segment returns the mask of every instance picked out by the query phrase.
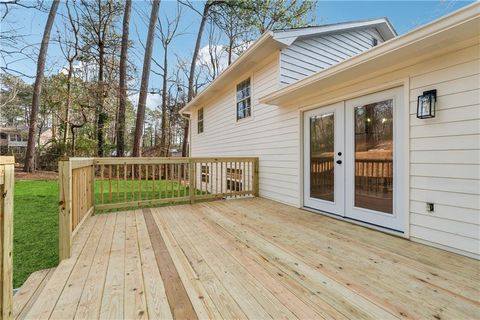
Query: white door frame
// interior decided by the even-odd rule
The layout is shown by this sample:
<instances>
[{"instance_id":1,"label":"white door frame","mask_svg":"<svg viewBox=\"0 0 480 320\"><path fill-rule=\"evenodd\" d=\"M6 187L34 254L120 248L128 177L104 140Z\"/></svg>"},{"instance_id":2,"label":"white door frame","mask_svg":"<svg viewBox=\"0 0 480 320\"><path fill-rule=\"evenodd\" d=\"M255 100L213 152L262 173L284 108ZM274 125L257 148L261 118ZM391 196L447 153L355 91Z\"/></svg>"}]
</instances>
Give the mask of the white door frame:
<instances>
[{"instance_id":1,"label":"white door frame","mask_svg":"<svg viewBox=\"0 0 480 320\"><path fill-rule=\"evenodd\" d=\"M346 217L402 232L405 232L405 209L403 201L403 193L405 181L402 160L403 162L402 152L404 149L402 138L404 136L405 124L403 120L403 89L401 87L374 93L346 101L345 104L346 112L345 127L346 131L345 178L345 215ZM354 203L355 187L355 160L354 147L355 149L354 111L354 107L382 101L393 99L393 214L385 213L363 208L355 207Z\"/></svg>"},{"instance_id":2,"label":"white door frame","mask_svg":"<svg viewBox=\"0 0 480 320\"><path fill-rule=\"evenodd\" d=\"M344 102L340 102L334 104L305 112L303 118L304 124L303 129L304 133L304 161L303 165L304 185L304 206L343 216L345 212L344 203L344 192L343 187L345 179L344 178L343 160L344 148L344 109L345 111ZM310 124L310 117L334 113L334 202L310 197ZM337 159L343 162L341 164L336 164ZM342 156L337 155L340 152Z\"/></svg>"},{"instance_id":3,"label":"white door frame","mask_svg":"<svg viewBox=\"0 0 480 320\"><path fill-rule=\"evenodd\" d=\"M338 102L345 105L345 101L360 99L367 96L388 92L395 91L395 107L394 117L396 118L394 126L394 156L397 161L395 166L396 170L395 175L394 213L398 220L397 227L393 228L385 227L375 223L365 222L361 220L352 220L348 217L338 218L349 220L355 223L375 229L383 230L389 233L397 234L402 233L404 237L409 237L409 222L408 205L409 197L408 193L409 173L409 132L405 127L409 125L409 78L382 84L372 88L359 91L355 94L347 94L338 97ZM320 105L310 105L300 109L300 111L303 115L301 123L303 141L301 147L302 152L300 157L302 165L300 169L301 174L300 179L303 187L300 192L301 197L304 208L315 212L322 212L306 202L307 196L309 192L309 174L305 174L309 167L310 156L309 145L310 141L306 134L306 114L324 108ZM345 208L341 216L343 216L348 208ZM334 104L323 104L327 107ZM353 195L353 190L349 190L350 194ZM330 99L330 103L335 102ZM330 215L328 211L325 214Z\"/></svg>"}]
</instances>

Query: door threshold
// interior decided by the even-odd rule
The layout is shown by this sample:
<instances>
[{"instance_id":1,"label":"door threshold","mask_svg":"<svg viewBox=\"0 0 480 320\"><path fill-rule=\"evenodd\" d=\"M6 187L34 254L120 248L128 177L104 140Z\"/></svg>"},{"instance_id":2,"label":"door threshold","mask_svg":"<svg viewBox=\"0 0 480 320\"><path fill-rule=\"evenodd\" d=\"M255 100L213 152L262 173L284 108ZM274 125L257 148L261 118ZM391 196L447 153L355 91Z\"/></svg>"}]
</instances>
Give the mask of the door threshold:
<instances>
[{"instance_id":1,"label":"door threshold","mask_svg":"<svg viewBox=\"0 0 480 320\"><path fill-rule=\"evenodd\" d=\"M408 239L408 235L404 232L373 224L350 218L341 216L309 207L303 206L302 209L310 212L323 215L343 221L362 226L367 228L386 233L392 235Z\"/></svg>"}]
</instances>

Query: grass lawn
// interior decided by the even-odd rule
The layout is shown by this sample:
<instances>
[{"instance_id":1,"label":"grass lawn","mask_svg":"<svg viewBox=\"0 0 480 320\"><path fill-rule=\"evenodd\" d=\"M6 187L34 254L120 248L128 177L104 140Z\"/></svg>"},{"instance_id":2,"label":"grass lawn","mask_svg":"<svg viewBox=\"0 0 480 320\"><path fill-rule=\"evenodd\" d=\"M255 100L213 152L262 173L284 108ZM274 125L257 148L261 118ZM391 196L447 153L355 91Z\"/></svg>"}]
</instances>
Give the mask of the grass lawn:
<instances>
[{"instance_id":1,"label":"grass lawn","mask_svg":"<svg viewBox=\"0 0 480 320\"><path fill-rule=\"evenodd\" d=\"M46 181L36 180L15 181L14 202L14 244L13 259L14 281L14 288L20 287L32 272L43 269L54 267L58 264L58 182L55 180Z\"/></svg>"},{"instance_id":2,"label":"grass lawn","mask_svg":"<svg viewBox=\"0 0 480 320\"><path fill-rule=\"evenodd\" d=\"M54 267L58 264L58 180L20 180L15 182L14 215L14 251L13 255L14 271L14 288L19 288L31 273L39 270ZM179 188L176 182L167 185L165 181L155 181L155 193L153 193L154 186L153 181L143 182L141 186L141 192L137 181L127 181L124 186L122 180L119 184L119 191L117 200L117 188L116 181L112 181L111 185L104 180L104 203L123 202L123 187L127 191L126 196L127 201L151 198L163 198L172 196L172 188L177 196ZM100 181L97 181L95 188L96 204L100 203ZM188 188L180 187L180 196L188 195ZM112 191L112 200L107 194L110 187Z\"/></svg>"}]
</instances>

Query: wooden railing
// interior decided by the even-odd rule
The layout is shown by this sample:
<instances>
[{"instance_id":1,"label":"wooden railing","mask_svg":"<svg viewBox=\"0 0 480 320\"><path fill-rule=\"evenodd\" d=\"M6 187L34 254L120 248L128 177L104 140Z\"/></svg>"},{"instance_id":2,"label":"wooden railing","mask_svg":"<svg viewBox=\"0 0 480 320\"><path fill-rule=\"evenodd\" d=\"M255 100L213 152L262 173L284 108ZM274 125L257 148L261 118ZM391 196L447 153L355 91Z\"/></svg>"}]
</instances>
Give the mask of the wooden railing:
<instances>
[{"instance_id":1,"label":"wooden railing","mask_svg":"<svg viewBox=\"0 0 480 320\"><path fill-rule=\"evenodd\" d=\"M62 260L70 257L71 253L71 245L72 239L81 225L94 211L94 158L70 158L59 162L59 223L59 258Z\"/></svg>"},{"instance_id":2,"label":"wooden railing","mask_svg":"<svg viewBox=\"0 0 480 320\"><path fill-rule=\"evenodd\" d=\"M258 158L244 157L197 158L70 158L59 162L60 206L59 230L60 229L59 243L60 259L69 258L72 239L82 222L95 211L125 208L136 208L166 204L194 203L200 201L224 198L230 198L250 196L258 196Z\"/></svg>"},{"instance_id":3,"label":"wooden railing","mask_svg":"<svg viewBox=\"0 0 480 320\"><path fill-rule=\"evenodd\" d=\"M245 196L258 194L258 158L95 158L96 197L95 210L127 208L165 204L184 203L193 203L199 200Z\"/></svg>"},{"instance_id":4,"label":"wooden railing","mask_svg":"<svg viewBox=\"0 0 480 320\"><path fill-rule=\"evenodd\" d=\"M13 204L14 182L14 158L0 156L0 260L0 319L11 319L13 308L13 275L12 255L13 245Z\"/></svg>"}]
</instances>

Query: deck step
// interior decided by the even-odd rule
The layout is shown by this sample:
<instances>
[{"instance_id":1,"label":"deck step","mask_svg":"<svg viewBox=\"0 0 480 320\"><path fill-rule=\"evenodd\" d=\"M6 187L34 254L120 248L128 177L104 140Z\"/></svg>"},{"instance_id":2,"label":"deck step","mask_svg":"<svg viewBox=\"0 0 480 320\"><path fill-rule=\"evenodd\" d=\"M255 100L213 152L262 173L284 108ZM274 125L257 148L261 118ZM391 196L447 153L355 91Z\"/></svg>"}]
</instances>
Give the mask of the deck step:
<instances>
[{"instance_id":1,"label":"deck step","mask_svg":"<svg viewBox=\"0 0 480 320\"><path fill-rule=\"evenodd\" d=\"M14 306L13 307L14 319L23 319L44 288L56 268L50 268L37 271L31 274L21 287L17 291L14 296L13 302Z\"/></svg>"}]
</instances>

